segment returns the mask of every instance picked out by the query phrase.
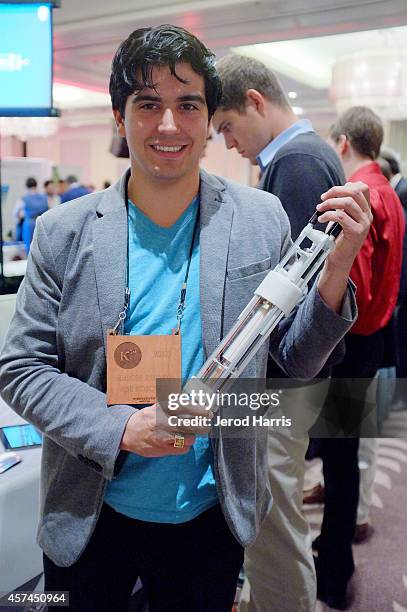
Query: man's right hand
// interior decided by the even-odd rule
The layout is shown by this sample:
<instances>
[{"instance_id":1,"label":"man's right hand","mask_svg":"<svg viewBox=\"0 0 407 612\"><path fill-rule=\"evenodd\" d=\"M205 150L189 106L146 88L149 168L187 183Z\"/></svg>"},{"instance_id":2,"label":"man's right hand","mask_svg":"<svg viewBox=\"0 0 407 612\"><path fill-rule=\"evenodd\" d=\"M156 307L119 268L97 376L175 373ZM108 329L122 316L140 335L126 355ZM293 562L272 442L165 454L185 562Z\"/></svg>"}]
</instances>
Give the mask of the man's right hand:
<instances>
[{"instance_id":1,"label":"man's right hand","mask_svg":"<svg viewBox=\"0 0 407 612\"><path fill-rule=\"evenodd\" d=\"M128 421L121 442L120 449L146 457L158 457L170 455L183 455L187 453L195 441L197 435L202 435L208 433L210 426L210 421L213 415L203 408L189 408L184 410L182 415L177 413L169 414L162 409L158 403L139 410L132 415ZM196 416L203 417L198 426L181 426L170 425L168 420L170 416L178 417L191 417ZM184 448L174 448L175 433L181 434L184 438Z\"/></svg>"}]
</instances>

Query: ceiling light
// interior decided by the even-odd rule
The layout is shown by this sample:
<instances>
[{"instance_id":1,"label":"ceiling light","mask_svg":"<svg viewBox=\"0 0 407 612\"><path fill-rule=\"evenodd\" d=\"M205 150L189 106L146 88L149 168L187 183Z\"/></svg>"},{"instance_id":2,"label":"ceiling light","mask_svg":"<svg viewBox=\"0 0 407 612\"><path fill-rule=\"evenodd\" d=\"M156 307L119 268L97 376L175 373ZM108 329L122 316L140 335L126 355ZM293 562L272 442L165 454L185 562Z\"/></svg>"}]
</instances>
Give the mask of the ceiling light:
<instances>
[{"instance_id":1,"label":"ceiling light","mask_svg":"<svg viewBox=\"0 0 407 612\"><path fill-rule=\"evenodd\" d=\"M298 106L293 106L292 108L295 114L298 115L302 115L304 113L304 109L302 107Z\"/></svg>"},{"instance_id":2,"label":"ceiling light","mask_svg":"<svg viewBox=\"0 0 407 612\"><path fill-rule=\"evenodd\" d=\"M335 104L338 113L342 113L350 107L357 105L367 106L371 108L384 120L397 120L401 121L407 119L407 49L385 48L365 51L347 55L337 61L333 69L330 98ZM360 66L364 65L364 78L361 80ZM396 65L397 77L393 69Z\"/></svg>"},{"instance_id":3,"label":"ceiling light","mask_svg":"<svg viewBox=\"0 0 407 612\"><path fill-rule=\"evenodd\" d=\"M298 96L297 92L293 91L289 91L288 94L287 94L290 99L296 99Z\"/></svg>"}]
</instances>

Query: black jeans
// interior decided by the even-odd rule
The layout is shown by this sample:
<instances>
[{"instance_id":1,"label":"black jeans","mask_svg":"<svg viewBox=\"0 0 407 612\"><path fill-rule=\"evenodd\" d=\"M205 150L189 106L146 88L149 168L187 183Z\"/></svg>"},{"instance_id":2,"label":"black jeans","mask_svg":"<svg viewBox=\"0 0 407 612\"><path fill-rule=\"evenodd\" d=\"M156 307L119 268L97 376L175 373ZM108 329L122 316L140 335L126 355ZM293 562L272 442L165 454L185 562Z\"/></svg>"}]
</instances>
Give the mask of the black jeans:
<instances>
[{"instance_id":1,"label":"black jeans","mask_svg":"<svg viewBox=\"0 0 407 612\"><path fill-rule=\"evenodd\" d=\"M323 470L325 486L325 499L324 514L318 546L318 558L316 563L318 586L319 592L334 600L345 598L348 582L354 571L352 544L355 529L359 496L359 477L358 456L360 423L363 417L367 390L382 361L384 350L384 338L382 330L366 337L349 334L345 337L347 355L343 363L333 368L329 392L325 402L325 418L328 423L333 423L351 437L326 438L319 441L319 453L323 460Z\"/></svg>"},{"instance_id":2,"label":"black jeans","mask_svg":"<svg viewBox=\"0 0 407 612\"><path fill-rule=\"evenodd\" d=\"M358 503L359 497L358 438L321 439L321 452L323 460L323 469L325 488L325 502L323 520L318 546L318 558L316 563L318 586L319 592L336 597L345 597L347 584L354 571L354 563L352 549L352 544L355 528Z\"/></svg>"},{"instance_id":3,"label":"black jeans","mask_svg":"<svg viewBox=\"0 0 407 612\"><path fill-rule=\"evenodd\" d=\"M70 591L69 610L73 612L126 612L133 587L139 576L147 592L150 612L230 612L234 599L238 574L243 562L243 549L229 530L219 504L191 521L177 525L144 522L126 517L104 504L97 525L86 548L79 559L71 567L58 567L44 554L45 591ZM50 607L48 611L59 612L65 608Z\"/></svg>"}]
</instances>

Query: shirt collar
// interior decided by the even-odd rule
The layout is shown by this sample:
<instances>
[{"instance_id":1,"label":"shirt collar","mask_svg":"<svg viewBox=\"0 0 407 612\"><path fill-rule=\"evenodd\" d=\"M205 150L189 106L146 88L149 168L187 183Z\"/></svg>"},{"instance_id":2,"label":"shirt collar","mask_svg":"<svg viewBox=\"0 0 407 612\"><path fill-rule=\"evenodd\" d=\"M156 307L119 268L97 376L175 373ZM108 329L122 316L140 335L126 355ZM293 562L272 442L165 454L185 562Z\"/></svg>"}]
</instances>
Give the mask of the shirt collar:
<instances>
[{"instance_id":1,"label":"shirt collar","mask_svg":"<svg viewBox=\"0 0 407 612\"><path fill-rule=\"evenodd\" d=\"M281 147L300 134L310 132L314 132L311 122L307 119L301 119L289 127L284 130L265 147L259 154L256 159L260 167L263 172L273 159Z\"/></svg>"},{"instance_id":2,"label":"shirt collar","mask_svg":"<svg viewBox=\"0 0 407 612\"><path fill-rule=\"evenodd\" d=\"M397 186L398 185L402 177L401 173L397 173L391 178L390 183L394 190Z\"/></svg>"}]
</instances>

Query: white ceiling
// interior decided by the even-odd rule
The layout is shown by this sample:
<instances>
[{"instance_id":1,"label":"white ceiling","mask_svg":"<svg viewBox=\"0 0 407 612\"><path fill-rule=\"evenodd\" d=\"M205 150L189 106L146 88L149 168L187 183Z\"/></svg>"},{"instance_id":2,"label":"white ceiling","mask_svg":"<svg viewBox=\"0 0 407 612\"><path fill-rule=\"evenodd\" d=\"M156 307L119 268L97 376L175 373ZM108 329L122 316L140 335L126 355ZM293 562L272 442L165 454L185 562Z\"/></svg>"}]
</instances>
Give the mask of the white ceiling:
<instances>
[{"instance_id":1,"label":"white ceiling","mask_svg":"<svg viewBox=\"0 0 407 612\"><path fill-rule=\"evenodd\" d=\"M358 53L374 52L378 54L390 49L400 52L407 47L407 26L389 28L335 35L246 46L238 48L237 51L243 54L249 54L265 61L269 66L282 73L293 78L299 82L318 89L326 89L330 86L332 68L337 61Z\"/></svg>"},{"instance_id":2,"label":"white ceiling","mask_svg":"<svg viewBox=\"0 0 407 612\"><path fill-rule=\"evenodd\" d=\"M55 78L100 88L106 92L111 59L117 46L133 29L168 22L184 26L195 33L218 54L222 54L231 47L282 40L319 36L338 33L407 24L407 0L196 0L192 2L185 0L114 0L62 0L61 8L54 10L55 36Z\"/></svg>"},{"instance_id":3,"label":"white ceiling","mask_svg":"<svg viewBox=\"0 0 407 612\"><path fill-rule=\"evenodd\" d=\"M133 29L163 23L172 23L183 26L195 33L220 57L233 47L297 39L309 39L298 43L277 43L275 54L279 54L280 65L275 67L281 74L284 87L298 92L299 96L295 103L307 109L333 111L327 96L326 73L326 64L343 47L347 49L348 43L335 36L342 33L407 25L407 0L170 0L85 0L62 0L61 8L54 10L55 57L54 74L56 81L87 88L95 92L107 92L111 58L119 44ZM321 79L304 79L304 65L299 63L309 54L309 60L321 64ZM104 106L107 99L93 96L92 105ZM336 35L325 40L329 46L329 52L320 47L327 35ZM375 43L380 35L368 33L368 39ZM60 106L70 106L67 99L60 101ZM71 92L72 106L75 106L75 93ZM77 101L76 106L87 105Z\"/></svg>"}]
</instances>

